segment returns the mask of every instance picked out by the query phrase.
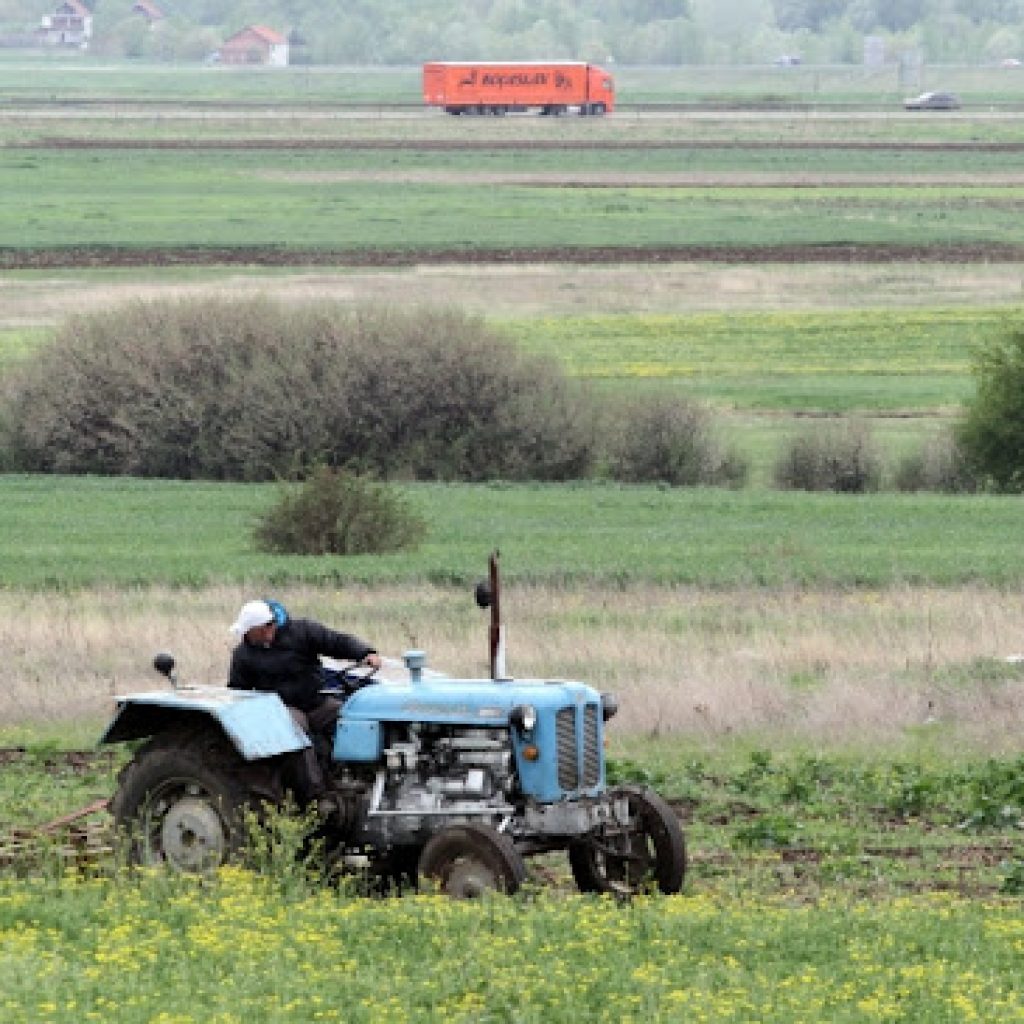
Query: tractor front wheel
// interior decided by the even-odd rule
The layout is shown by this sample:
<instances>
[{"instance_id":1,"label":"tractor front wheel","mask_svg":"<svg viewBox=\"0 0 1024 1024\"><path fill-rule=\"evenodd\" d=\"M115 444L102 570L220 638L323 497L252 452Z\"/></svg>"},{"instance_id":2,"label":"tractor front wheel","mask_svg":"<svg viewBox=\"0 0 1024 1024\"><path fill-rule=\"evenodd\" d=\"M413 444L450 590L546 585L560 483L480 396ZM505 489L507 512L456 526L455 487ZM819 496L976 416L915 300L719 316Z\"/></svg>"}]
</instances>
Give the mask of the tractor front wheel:
<instances>
[{"instance_id":1,"label":"tractor front wheel","mask_svg":"<svg viewBox=\"0 0 1024 1024\"><path fill-rule=\"evenodd\" d=\"M628 826L608 825L586 839L573 844L568 852L574 880L581 891L630 896L655 888L666 895L681 891L686 869L685 839L677 817L667 803L652 790L625 785L609 794L612 799L627 799L629 811Z\"/></svg>"},{"instance_id":2,"label":"tractor front wheel","mask_svg":"<svg viewBox=\"0 0 1024 1024\"><path fill-rule=\"evenodd\" d=\"M492 890L510 895L519 889L526 876L526 867L522 857L508 836L482 824L468 823L448 827L431 838L425 846L419 858L418 871L420 878L434 881L441 892L454 898L477 898Z\"/></svg>"}]
</instances>

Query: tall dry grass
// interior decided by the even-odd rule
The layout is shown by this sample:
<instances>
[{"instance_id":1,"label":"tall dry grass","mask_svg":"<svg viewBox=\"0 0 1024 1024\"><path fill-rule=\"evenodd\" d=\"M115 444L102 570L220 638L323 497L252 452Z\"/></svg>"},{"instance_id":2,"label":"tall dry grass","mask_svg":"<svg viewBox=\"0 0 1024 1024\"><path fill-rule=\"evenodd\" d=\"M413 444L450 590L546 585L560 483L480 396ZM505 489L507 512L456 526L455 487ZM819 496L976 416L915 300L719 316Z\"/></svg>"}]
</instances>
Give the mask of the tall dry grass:
<instances>
[{"instance_id":1,"label":"tall dry grass","mask_svg":"<svg viewBox=\"0 0 1024 1024\"><path fill-rule=\"evenodd\" d=\"M622 710L614 723L618 735L674 736L704 741L752 735L761 743L807 741L836 745L897 743L920 727L940 726L951 741L990 750L1017 749L1024 722L1024 670L1005 664L1005 657L1024 649L1024 596L981 587L840 592L707 591L659 588L565 590L509 587L503 599L511 671L518 677L575 678L618 693ZM92 718L100 725L117 693L161 688L165 683L150 667L154 652L168 649L177 656L182 682L223 683L232 642L227 629L239 604L254 595L239 588L221 587L195 591L160 589L63 593L0 592L0 724ZM334 590L291 588L276 594L293 612L357 633L397 658L408 647L425 648L431 665L454 675L487 675L487 620L466 592L424 587Z\"/></svg>"},{"instance_id":2,"label":"tall dry grass","mask_svg":"<svg viewBox=\"0 0 1024 1024\"><path fill-rule=\"evenodd\" d=\"M332 301L411 305L449 305L495 317L761 310L914 307L932 306L939 294L945 306L1019 304L1021 297L1021 267L1014 264L982 264L966 266L927 265L773 264L747 266L678 263L652 266L475 265L425 265L407 269L316 271L236 272L212 269L200 279L189 279L176 270L92 271L86 278L72 271L9 277L1 283L0 329L58 325L71 315L104 311L134 301L267 297L286 302Z\"/></svg>"}]
</instances>

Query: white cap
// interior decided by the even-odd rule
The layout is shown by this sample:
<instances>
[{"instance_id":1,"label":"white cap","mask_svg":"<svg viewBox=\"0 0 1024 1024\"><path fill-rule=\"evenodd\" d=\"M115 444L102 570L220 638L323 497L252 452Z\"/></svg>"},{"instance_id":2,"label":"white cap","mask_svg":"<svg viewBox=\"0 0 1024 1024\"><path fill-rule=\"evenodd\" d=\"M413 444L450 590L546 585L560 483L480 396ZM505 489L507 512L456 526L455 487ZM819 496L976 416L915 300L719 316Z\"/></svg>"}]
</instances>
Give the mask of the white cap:
<instances>
[{"instance_id":1,"label":"white cap","mask_svg":"<svg viewBox=\"0 0 1024 1024\"><path fill-rule=\"evenodd\" d=\"M253 600L243 605L236 620L229 629L239 637L244 637L249 630L269 623L275 619L273 613L267 602L262 600Z\"/></svg>"}]
</instances>

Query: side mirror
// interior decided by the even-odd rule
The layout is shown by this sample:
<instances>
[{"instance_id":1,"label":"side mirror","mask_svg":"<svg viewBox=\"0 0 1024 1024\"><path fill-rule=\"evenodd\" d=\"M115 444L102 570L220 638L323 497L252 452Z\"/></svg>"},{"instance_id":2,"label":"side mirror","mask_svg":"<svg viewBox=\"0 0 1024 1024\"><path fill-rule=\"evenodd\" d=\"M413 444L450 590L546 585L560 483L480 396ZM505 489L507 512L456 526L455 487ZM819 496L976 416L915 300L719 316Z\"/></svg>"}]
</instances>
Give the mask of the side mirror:
<instances>
[{"instance_id":1,"label":"side mirror","mask_svg":"<svg viewBox=\"0 0 1024 1024\"><path fill-rule=\"evenodd\" d=\"M156 655L153 662L154 669L171 680L175 664L175 660L173 656L165 652L161 652Z\"/></svg>"}]
</instances>

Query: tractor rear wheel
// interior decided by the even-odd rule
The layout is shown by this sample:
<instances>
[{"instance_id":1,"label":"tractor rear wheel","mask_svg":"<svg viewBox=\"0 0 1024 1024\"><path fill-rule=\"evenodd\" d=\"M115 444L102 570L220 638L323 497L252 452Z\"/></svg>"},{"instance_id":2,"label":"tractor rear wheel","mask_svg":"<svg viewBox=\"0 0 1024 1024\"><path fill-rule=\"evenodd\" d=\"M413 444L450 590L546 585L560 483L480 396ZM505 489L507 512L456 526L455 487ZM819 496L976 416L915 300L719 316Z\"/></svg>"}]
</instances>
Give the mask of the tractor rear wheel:
<instances>
[{"instance_id":1,"label":"tractor rear wheel","mask_svg":"<svg viewBox=\"0 0 1024 1024\"><path fill-rule=\"evenodd\" d=\"M686 867L685 840L678 819L666 801L651 790L639 787L625 786L610 792L610 798L627 798L629 810L628 827L607 826L588 839L573 844L569 851L571 870L580 891L630 896L655 888L665 894L678 893L682 888Z\"/></svg>"},{"instance_id":2,"label":"tractor rear wheel","mask_svg":"<svg viewBox=\"0 0 1024 1024\"><path fill-rule=\"evenodd\" d=\"M201 871L214 868L235 856L244 844L246 811L253 811L270 795L260 770L243 760L225 738L208 729L188 734L178 732L161 735L139 750L122 773L110 807L119 833L123 836L129 862L145 865L166 864L183 871Z\"/></svg>"},{"instance_id":3,"label":"tractor rear wheel","mask_svg":"<svg viewBox=\"0 0 1024 1024\"><path fill-rule=\"evenodd\" d=\"M509 894L516 892L526 878L526 868L522 857L509 837L488 826L476 823L467 823L448 827L431 838L423 849L419 859L418 870L420 878L433 880L443 894L459 899L476 898L493 891Z\"/></svg>"}]
</instances>

